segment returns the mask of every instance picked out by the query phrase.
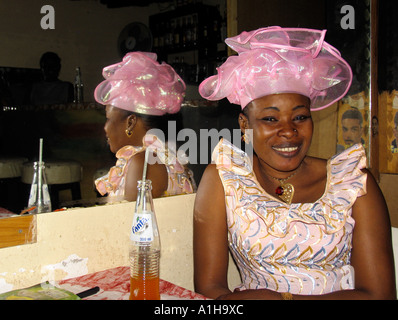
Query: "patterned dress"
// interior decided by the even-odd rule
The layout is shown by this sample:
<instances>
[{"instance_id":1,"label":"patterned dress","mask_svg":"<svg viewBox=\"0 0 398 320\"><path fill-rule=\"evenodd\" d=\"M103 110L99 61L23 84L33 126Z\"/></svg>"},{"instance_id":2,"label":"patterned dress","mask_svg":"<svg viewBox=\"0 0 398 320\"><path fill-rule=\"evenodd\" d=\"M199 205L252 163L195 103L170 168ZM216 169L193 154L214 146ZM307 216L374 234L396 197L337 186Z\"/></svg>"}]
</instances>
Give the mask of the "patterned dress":
<instances>
[{"instance_id":1,"label":"patterned dress","mask_svg":"<svg viewBox=\"0 0 398 320\"><path fill-rule=\"evenodd\" d=\"M95 181L96 188L101 195L107 194L111 197L120 197L124 196L125 190L125 183L128 167L131 160L136 154L143 152L149 147L152 151L156 153L162 164L165 164L168 174L168 188L162 196L168 196L193 193L196 189L196 185L194 180L192 171L180 163L174 152L166 147L156 136L147 134L143 139L143 147L126 146L120 149L116 154L117 161L115 166L111 168L109 173Z\"/></svg>"},{"instance_id":2,"label":"patterned dress","mask_svg":"<svg viewBox=\"0 0 398 320\"><path fill-rule=\"evenodd\" d=\"M362 145L355 145L330 159L327 164L327 183L325 191L321 198L313 203L293 203L289 205L269 194L261 187L254 174L250 160L244 152L225 140L221 140L214 151L213 158L224 186L227 216L229 247L240 271L243 282L238 289L257 289L266 288L279 292L289 292L293 294L312 295L319 295L341 290L354 288L354 271L350 263L352 244L352 235L355 223L351 215L353 204L359 196L366 194L366 183L367 175L360 170L366 167L366 157Z\"/></svg>"}]
</instances>

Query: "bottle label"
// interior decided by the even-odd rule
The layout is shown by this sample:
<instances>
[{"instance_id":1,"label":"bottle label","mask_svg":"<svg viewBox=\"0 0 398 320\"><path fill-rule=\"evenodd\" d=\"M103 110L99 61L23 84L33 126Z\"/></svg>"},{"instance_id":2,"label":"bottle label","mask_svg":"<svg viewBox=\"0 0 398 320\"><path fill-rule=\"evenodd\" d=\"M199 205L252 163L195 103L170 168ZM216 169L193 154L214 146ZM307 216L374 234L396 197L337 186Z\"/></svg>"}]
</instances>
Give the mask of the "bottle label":
<instances>
[{"instance_id":1,"label":"bottle label","mask_svg":"<svg viewBox=\"0 0 398 320\"><path fill-rule=\"evenodd\" d=\"M134 215L132 230L130 238L132 241L139 242L149 242L153 241L153 233L152 220L151 213L142 213L138 214Z\"/></svg>"}]
</instances>

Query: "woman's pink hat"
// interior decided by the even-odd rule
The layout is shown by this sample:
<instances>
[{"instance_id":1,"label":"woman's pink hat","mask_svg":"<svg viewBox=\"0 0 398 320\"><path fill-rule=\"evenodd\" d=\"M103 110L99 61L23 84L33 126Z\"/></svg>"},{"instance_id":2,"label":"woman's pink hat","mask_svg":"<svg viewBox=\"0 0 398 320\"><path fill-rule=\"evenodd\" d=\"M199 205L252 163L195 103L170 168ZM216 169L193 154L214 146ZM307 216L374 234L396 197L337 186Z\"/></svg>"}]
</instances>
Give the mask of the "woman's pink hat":
<instances>
[{"instance_id":1,"label":"woman's pink hat","mask_svg":"<svg viewBox=\"0 0 398 320\"><path fill-rule=\"evenodd\" d=\"M132 52L125 55L122 62L103 68L103 75L106 80L100 83L95 90L94 95L96 101L101 104L108 105L112 105L118 108L138 113L150 115L163 115L167 113L172 114L178 112L184 99L186 86L184 82L171 66L165 63L160 64L156 61L157 57L156 53L140 52Z\"/></svg>"},{"instance_id":2,"label":"woman's pink hat","mask_svg":"<svg viewBox=\"0 0 398 320\"><path fill-rule=\"evenodd\" d=\"M309 97L311 101L311 110L319 110L327 107L344 97L350 88L352 80L352 71L347 62L343 59L338 51L324 40L326 31L298 28L268 27L249 32L244 32L235 37L229 38L224 41L239 55L230 57L218 69L218 74L210 77L203 81L199 87L199 93L207 100L220 100L226 97L232 103L240 105L244 108L253 100L270 94L287 93L297 93Z\"/></svg>"}]
</instances>

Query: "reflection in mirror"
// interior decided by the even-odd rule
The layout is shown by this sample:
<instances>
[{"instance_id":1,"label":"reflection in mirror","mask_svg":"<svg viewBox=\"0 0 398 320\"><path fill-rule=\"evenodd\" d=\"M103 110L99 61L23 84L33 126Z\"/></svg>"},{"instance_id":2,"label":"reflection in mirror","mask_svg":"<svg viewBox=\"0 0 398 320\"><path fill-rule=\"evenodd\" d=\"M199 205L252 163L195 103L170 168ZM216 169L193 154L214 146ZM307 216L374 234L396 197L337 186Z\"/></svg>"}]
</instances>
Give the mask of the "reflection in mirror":
<instances>
[{"instance_id":1,"label":"reflection in mirror","mask_svg":"<svg viewBox=\"0 0 398 320\"><path fill-rule=\"evenodd\" d=\"M31 164L38 159L37 147L39 139L43 137L43 160L51 177L48 177L54 210L65 207L98 205L106 201L98 198L93 181L115 164L115 157L109 150L104 132L105 114L103 106L94 103L93 94L95 86L103 79L101 72L103 67L121 60L118 39L125 27L133 22L141 23L149 27L151 16L173 9L172 2L163 4L157 1L151 1L147 6L122 5L111 8L99 2L53 0L55 18L54 29L43 29L41 23L41 15L27 15L23 12L40 12L40 5L28 1L3 3L2 10L6 13L0 23L4 25L0 30L13 30L12 33L0 31L0 39L8 44L8 51L0 53L1 64L0 71L0 147L2 151L1 157L17 159L23 158L18 170L19 176L4 176L0 173L0 207L18 214L27 207L30 187L30 179ZM44 52L54 52L59 56L61 65L58 80L74 83L76 78L76 67L81 67L80 79L84 85L83 102L77 103L46 102L33 103L31 92L34 84L45 81L40 60ZM189 128L199 135L199 130L204 128L220 130L225 127L237 127L236 117L231 115L230 110L223 110L217 107L207 108L207 103L201 99L197 92L197 81L191 72L185 103L181 111L185 128ZM162 52L162 57L170 64L178 62L179 70L194 70L186 65L198 63L196 51L191 48L189 52L175 51L168 55ZM220 14L220 18L225 24L226 0L204 0L200 7L210 6ZM198 183L206 164L198 160L191 168ZM205 68L200 69L201 76L205 76L204 70L210 74L215 66L216 56L212 64L205 64ZM182 7L175 10L182 13L193 8ZM209 28L213 26L213 21L207 21ZM108 21L105 28L103 21ZM210 60L209 53L205 60ZM233 124L228 123L233 118ZM5 167L0 165L0 171Z\"/></svg>"}]
</instances>

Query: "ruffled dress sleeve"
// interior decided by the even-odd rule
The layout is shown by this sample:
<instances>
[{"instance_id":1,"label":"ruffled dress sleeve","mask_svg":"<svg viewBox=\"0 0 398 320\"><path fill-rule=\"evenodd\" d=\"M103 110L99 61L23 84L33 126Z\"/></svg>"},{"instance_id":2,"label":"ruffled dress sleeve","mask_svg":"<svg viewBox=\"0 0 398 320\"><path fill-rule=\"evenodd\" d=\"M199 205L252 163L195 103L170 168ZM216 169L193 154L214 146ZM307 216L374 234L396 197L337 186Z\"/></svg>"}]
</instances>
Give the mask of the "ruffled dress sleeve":
<instances>
[{"instance_id":1,"label":"ruffled dress sleeve","mask_svg":"<svg viewBox=\"0 0 398 320\"><path fill-rule=\"evenodd\" d=\"M156 154L161 163L165 165L168 173L168 187L163 196L182 194L189 194L194 192L195 188L193 173L185 166L181 164L174 149L170 148L155 135L151 134L146 134L143 139L143 147L137 147L128 145L122 148L116 153L117 162L106 175L96 180L95 183L98 192L102 195L108 194L110 196L123 196L127 171L130 160L137 154L143 152L148 149L151 151L148 155L148 163L152 165L152 156Z\"/></svg>"},{"instance_id":2,"label":"ruffled dress sleeve","mask_svg":"<svg viewBox=\"0 0 398 320\"><path fill-rule=\"evenodd\" d=\"M351 147L336 155L329 160L328 169L331 172L332 184L335 190L339 190L341 196L350 200L350 202L355 202L356 198L366 194L366 188L367 174L361 171L366 168L366 154L364 148L361 144L356 144ZM353 189L349 192L347 189Z\"/></svg>"},{"instance_id":3,"label":"ruffled dress sleeve","mask_svg":"<svg viewBox=\"0 0 398 320\"><path fill-rule=\"evenodd\" d=\"M108 194L111 195L124 195L124 181L127 170L129 160L138 153L142 152L146 149L142 147L136 147L128 145L129 146L122 147L116 154L117 161L115 165L109 171L106 175L95 180L96 190L102 195Z\"/></svg>"},{"instance_id":4,"label":"ruffled dress sleeve","mask_svg":"<svg viewBox=\"0 0 398 320\"><path fill-rule=\"evenodd\" d=\"M321 226L326 234L334 234L343 228L348 218L351 220L351 210L358 196L366 195L366 183L367 175L362 171L366 166L366 158L364 148L360 145L355 145L330 159L327 164L328 177L325 191L322 197L313 203L293 203L289 205L264 191L254 175L250 159L244 152L227 141L220 141L213 153L213 160L216 164L223 184L226 198L227 210L230 214L239 214L244 221L253 221L258 218L262 220L266 226L269 233L276 237L284 237L295 222ZM233 221L235 217L231 216L229 220Z\"/></svg>"}]
</instances>

